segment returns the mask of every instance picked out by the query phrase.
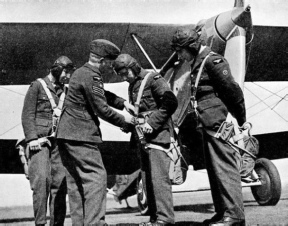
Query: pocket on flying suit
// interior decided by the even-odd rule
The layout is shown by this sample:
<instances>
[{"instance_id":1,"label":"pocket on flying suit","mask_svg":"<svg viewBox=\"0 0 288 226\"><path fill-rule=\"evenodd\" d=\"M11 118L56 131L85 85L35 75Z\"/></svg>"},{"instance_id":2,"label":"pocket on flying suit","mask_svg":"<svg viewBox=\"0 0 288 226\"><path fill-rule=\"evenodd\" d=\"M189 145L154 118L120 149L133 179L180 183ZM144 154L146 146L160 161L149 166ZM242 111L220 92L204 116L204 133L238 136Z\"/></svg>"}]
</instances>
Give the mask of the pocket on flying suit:
<instances>
[{"instance_id":1,"label":"pocket on flying suit","mask_svg":"<svg viewBox=\"0 0 288 226\"><path fill-rule=\"evenodd\" d=\"M226 107L222 101L218 98L210 98L212 99L207 99L202 101L198 103L197 109L199 113L199 119L205 127L213 130L217 130L219 128L223 121L225 121L228 113L228 111Z\"/></svg>"}]
</instances>

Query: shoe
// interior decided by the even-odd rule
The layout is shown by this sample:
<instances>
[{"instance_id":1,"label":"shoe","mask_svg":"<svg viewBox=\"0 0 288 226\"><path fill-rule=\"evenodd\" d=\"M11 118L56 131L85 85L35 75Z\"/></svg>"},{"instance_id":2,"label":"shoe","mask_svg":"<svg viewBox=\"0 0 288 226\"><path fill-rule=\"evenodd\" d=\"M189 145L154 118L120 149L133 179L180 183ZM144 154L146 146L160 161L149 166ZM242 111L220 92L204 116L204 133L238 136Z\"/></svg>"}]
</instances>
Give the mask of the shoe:
<instances>
[{"instance_id":1,"label":"shoe","mask_svg":"<svg viewBox=\"0 0 288 226\"><path fill-rule=\"evenodd\" d=\"M139 226L165 226L174 225L160 220L156 220L158 221L146 222L140 223Z\"/></svg>"},{"instance_id":2,"label":"shoe","mask_svg":"<svg viewBox=\"0 0 288 226\"><path fill-rule=\"evenodd\" d=\"M203 223L205 226L207 225L207 226L211 223L217 222L218 221L222 219L223 218L223 214L217 213L212 217L212 218L204 220Z\"/></svg>"},{"instance_id":3,"label":"shoe","mask_svg":"<svg viewBox=\"0 0 288 226\"><path fill-rule=\"evenodd\" d=\"M138 225L140 226L152 226L152 222L143 222Z\"/></svg>"},{"instance_id":4,"label":"shoe","mask_svg":"<svg viewBox=\"0 0 288 226\"><path fill-rule=\"evenodd\" d=\"M173 224L165 222L161 220L159 220L155 221L153 224L152 222L152 226L168 226L173 225Z\"/></svg>"},{"instance_id":5,"label":"shoe","mask_svg":"<svg viewBox=\"0 0 288 226\"><path fill-rule=\"evenodd\" d=\"M225 216L227 217L224 216L221 220L214 222L210 223L209 226L245 226L245 220L243 219L238 219L229 217Z\"/></svg>"},{"instance_id":6,"label":"shoe","mask_svg":"<svg viewBox=\"0 0 288 226\"><path fill-rule=\"evenodd\" d=\"M241 181L245 183L251 183L256 181L258 181L254 179L253 180L251 176L246 176L248 177L241 177Z\"/></svg>"}]
</instances>

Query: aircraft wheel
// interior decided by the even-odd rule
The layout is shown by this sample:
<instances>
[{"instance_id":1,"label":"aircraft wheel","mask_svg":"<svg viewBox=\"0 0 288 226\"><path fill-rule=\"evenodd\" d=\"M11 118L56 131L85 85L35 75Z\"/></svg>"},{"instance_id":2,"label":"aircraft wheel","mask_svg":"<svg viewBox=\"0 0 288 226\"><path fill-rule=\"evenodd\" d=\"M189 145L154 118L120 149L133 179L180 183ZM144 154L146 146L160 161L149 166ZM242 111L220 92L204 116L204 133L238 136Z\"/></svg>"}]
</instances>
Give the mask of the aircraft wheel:
<instances>
[{"instance_id":1,"label":"aircraft wheel","mask_svg":"<svg viewBox=\"0 0 288 226\"><path fill-rule=\"evenodd\" d=\"M141 178L141 173L139 177L138 176L137 191L137 201L138 205L141 215L148 215L149 210L148 209L147 198L145 193L144 188L143 182Z\"/></svg>"},{"instance_id":2,"label":"aircraft wheel","mask_svg":"<svg viewBox=\"0 0 288 226\"><path fill-rule=\"evenodd\" d=\"M254 169L258 175L260 180L262 184L261 186L255 186L251 187L251 190L254 197L258 204L263 206L272 205L276 205L278 202L280 198L281 194L281 181L280 176L277 169L273 163L269 160L265 158L261 158L256 160Z\"/></svg>"}]
</instances>

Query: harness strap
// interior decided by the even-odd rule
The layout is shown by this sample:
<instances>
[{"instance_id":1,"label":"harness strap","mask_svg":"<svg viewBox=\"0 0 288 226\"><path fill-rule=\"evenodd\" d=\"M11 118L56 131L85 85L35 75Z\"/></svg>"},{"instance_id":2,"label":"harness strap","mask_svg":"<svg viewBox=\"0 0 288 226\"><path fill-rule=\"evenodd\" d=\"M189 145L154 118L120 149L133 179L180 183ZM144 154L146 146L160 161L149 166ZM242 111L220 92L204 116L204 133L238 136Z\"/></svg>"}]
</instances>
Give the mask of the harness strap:
<instances>
[{"instance_id":1,"label":"harness strap","mask_svg":"<svg viewBox=\"0 0 288 226\"><path fill-rule=\"evenodd\" d=\"M248 154L255 159L256 159L256 156L245 149L244 138L243 132L242 134L240 130L239 130L237 122L234 121L236 121L232 116L229 112L226 119L226 121L224 121L220 127L217 132L205 128L206 133L211 136L216 137L214 138L220 139L220 135L221 135L219 131L220 131L222 125L226 122L232 122L234 126L233 127L233 128L235 135L233 136L228 140L226 140L227 144L229 144L232 148L238 152L239 152L239 149L244 152Z\"/></svg>"},{"instance_id":2,"label":"harness strap","mask_svg":"<svg viewBox=\"0 0 288 226\"><path fill-rule=\"evenodd\" d=\"M182 155L180 151L178 150L176 142L174 138L172 136L171 139L170 147L168 148L164 148L163 146L149 143L148 142L145 146L145 148L151 148L159 150L164 151L173 162L174 162L176 158L176 162L177 160L177 156L178 158L182 157Z\"/></svg>"},{"instance_id":3,"label":"harness strap","mask_svg":"<svg viewBox=\"0 0 288 226\"><path fill-rule=\"evenodd\" d=\"M52 107L53 112L52 123L52 134L48 137L54 137L56 132L56 131L60 116L61 116L63 106L65 97L66 88L64 85L64 89L59 99L59 101L58 106L57 106L53 97L50 91L47 86L47 85L43 79L39 78L40 79L36 79L40 82L44 89L48 97Z\"/></svg>"},{"instance_id":4,"label":"harness strap","mask_svg":"<svg viewBox=\"0 0 288 226\"><path fill-rule=\"evenodd\" d=\"M52 108L53 109L57 107L57 106L53 97L50 91L47 86L47 85L43 79L39 78L40 79L37 79L41 84L45 91L45 92L47 95L51 104Z\"/></svg>"},{"instance_id":5,"label":"harness strap","mask_svg":"<svg viewBox=\"0 0 288 226\"><path fill-rule=\"evenodd\" d=\"M66 85L65 87L64 85L64 89L61 95L60 96L58 106L57 106L53 97L50 91L47 86L47 85L43 79L39 78L40 79L37 79L41 84L45 91L45 92L47 95L51 104L54 114L59 117L63 108L65 97L67 89Z\"/></svg>"},{"instance_id":6,"label":"harness strap","mask_svg":"<svg viewBox=\"0 0 288 226\"><path fill-rule=\"evenodd\" d=\"M150 76L151 72L147 73L141 83L138 93L137 99L135 103L135 108L134 113L135 111L135 116L137 117L139 113L139 107L142 95L147 81L149 76Z\"/></svg>"},{"instance_id":7,"label":"harness strap","mask_svg":"<svg viewBox=\"0 0 288 226\"><path fill-rule=\"evenodd\" d=\"M64 89L59 99L59 102L57 108L58 106L58 109L62 110L63 108L65 97L67 90L67 88L64 84Z\"/></svg>"},{"instance_id":8,"label":"harness strap","mask_svg":"<svg viewBox=\"0 0 288 226\"><path fill-rule=\"evenodd\" d=\"M174 173L174 168L176 164L180 159L182 156L180 152L178 150L176 146L175 141L170 143L170 147L169 148L165 148L159 145L151 144L152 143L147 143L145 146L145 148L151 148L159 150L165 152L170 159L171 159L169 169L169 178L172 179L173 179L174 176L173 171ZM171 140L172 142L172 137Z\"/></svg>"},{"instance_id":9,"label":"harness strap","mask_svg":"<svg viewBox=\"0 0 288 226\"><path fill-rule=\"evenodd\" d=\"M243 140L244 136L243 135L240 131L238 127L238 124L235 118L234 119L230 113L228 113L226 120L226 121L231 122L234 124L234 131L235 135L230 139L230 142L233 143L234 139L237 140L238 145L241 149L245 149L244 141ZM240 137L242 134L242 138Z\"/></svg>"},{"instance_id":10,"label":"harness strap","mask_svg":"<svg viewBox=\"0 0 288 226\"><path fill-rule=\"evenodd\" d=\"M197 89L201 75L206 61L210 55L211 53L211 52L207 55L206 56L202 62L197 75L195 83L194 87L195 85L195 90L194 90L192 95L196 96Z\"/></svg>"},{"instance_id":11,"label":"harness strap","mask_svg":"<svg viewBox=\"0 0 288 226\"><path fill-rule=\"evenodd\" d=\"M191 97L191 102L192 106L196 109L197 105L196 96L198 86L200 78L202 74L202 73L205 63L209 56L213 54L213 52L210 52L210 53L206 55L206 56L202 62L198 72L194 86L194 87Z\"/></svg>"},{"instance_id":12,"label":"harness strap","mask_svg":"<svg viewBox=\"0 0 288 226\"><path fill-rule=\"evenodd\" d=\"M64 85L64 89L61 95L60 94L59 102L57 107L52 110L54 110L54 114L58 117L60 117L63 107L66 94L67 87L65 86Z\"/></svg>"}]
</instances>

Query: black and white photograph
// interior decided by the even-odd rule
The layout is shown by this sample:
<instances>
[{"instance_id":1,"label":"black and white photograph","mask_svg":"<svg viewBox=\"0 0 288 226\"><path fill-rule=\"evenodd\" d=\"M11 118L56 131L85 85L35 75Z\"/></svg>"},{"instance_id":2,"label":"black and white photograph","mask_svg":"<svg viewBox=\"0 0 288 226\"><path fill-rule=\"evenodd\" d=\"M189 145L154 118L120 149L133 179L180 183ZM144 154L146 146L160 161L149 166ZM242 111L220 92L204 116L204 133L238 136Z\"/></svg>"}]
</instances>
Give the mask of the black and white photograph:
<instances>
[{"instance_id":1,"label":"black and white photograph","mask_svg":"<svg viewBox=\"0 0 288 226\"><path fill-rule=\"evenodd\" d=\"M118 226L288 226L288 2L284 0L0 0L0 226Z\"/></svg>"}]
</instances>

